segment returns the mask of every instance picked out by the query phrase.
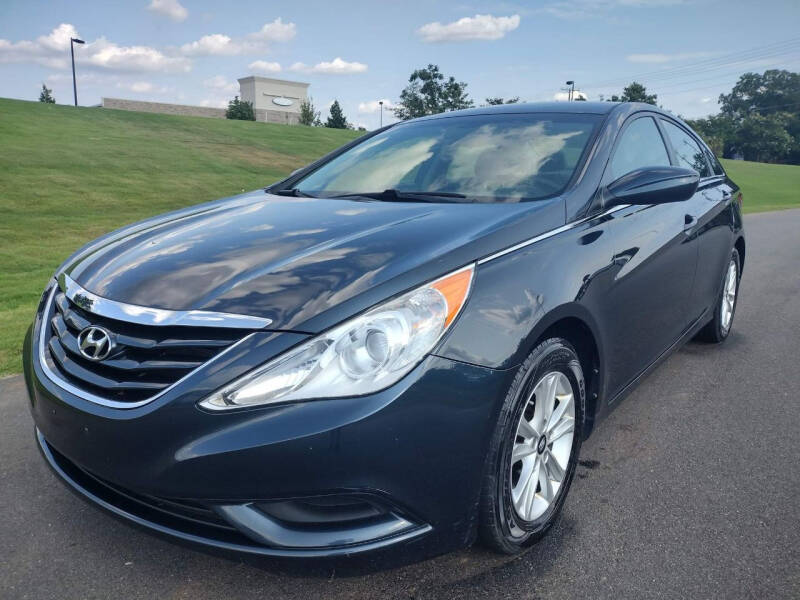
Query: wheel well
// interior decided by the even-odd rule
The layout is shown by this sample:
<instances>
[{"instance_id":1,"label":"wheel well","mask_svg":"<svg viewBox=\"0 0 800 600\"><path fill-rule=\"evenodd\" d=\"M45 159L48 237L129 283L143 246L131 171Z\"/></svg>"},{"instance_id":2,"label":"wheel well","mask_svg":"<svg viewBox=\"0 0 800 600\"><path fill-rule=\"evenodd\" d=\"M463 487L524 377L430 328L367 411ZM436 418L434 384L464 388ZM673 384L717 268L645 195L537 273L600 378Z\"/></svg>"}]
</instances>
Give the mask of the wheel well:
<instances>
[{"instance_id":1,"label":"wheel well","mask_svg":"<svg viewBox=\"0 0 800 600\"><path fill-rule=\"evenodd\" d=\"M584 375L586 395L586 420L584 432L584 437L587 437L593 428L599 395L600 373L599 353L596 341L590 328L581 319L574 317L566 317L549 326L541 335L534 346L547 339L557 337L565 339L571 343L577 353Z\"/></svg>"},{"instance_id":2,"label":"wheel well","mask_svg":"<svg viewBox=\"0 0 800 600\"><path fill-rule=\"evenodd\" d=\"M739 269L742 273L745 260L745 242L743 237L739 237L735 243L735 247L739 255L740 262Z\"/></svg>"}]
</instances>

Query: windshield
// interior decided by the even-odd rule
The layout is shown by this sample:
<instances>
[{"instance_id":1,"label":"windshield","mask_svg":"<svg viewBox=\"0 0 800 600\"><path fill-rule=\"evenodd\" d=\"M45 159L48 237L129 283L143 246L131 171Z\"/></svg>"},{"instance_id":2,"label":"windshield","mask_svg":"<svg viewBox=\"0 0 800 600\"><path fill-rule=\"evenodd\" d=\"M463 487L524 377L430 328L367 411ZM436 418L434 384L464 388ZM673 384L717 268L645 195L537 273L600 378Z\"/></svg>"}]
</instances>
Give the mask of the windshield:
<instances>
[{"instance_id":1,"label":"windshield","mask_svg":"<svg viewBox=\"0 0 800 600\"><path fill-rule=\"evenodd\" d=\"M364 193L376 194L388 190L411 193L445 193L465 195L465 201L482 202L511 202L540 199L560 193L567 185L600 118L590 114L539 114L480 115L432 119L398 125L368 139L333 159L293 185L298 192L315 196L330 196Z\"/></svg>"}]
</instances>

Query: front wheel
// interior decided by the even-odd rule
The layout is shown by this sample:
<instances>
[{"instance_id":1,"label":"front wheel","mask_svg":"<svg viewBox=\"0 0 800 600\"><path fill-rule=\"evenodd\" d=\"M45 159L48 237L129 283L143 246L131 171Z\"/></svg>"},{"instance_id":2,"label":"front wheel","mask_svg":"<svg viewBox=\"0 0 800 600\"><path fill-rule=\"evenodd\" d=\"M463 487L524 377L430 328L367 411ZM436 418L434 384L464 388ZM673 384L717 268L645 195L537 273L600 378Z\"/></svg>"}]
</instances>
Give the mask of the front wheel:
<instances>
[{"instance_id":1,"label":"front wheel","mask_svg":"<svg viewBox=\"0 0 800 600\"><path fill-rule=\"evenodd\" d=\"M490 449L480 502L480 535L485 544L501 552L511 554L518 552L542 537L556 520L561 510L574 474L582 438L585 402L584 380L579 360L573 348L565 339L551 338L537 346L522 365L505 399Z\"/></svg>"},{"instance_id":2,"label":"front wheel","mask_svg":"<svg viewBox=\"0 0 800 600\"><path fill-rule=\"evenodd\" d=\"M734 247L725 272L721 290L715 304L715 310L712 319L700 332L697 337L702 340L714 343L723 342L729 335L732 325L737 303L740 274L740 260L738 252Z\"/></svg>"}]
</instances>

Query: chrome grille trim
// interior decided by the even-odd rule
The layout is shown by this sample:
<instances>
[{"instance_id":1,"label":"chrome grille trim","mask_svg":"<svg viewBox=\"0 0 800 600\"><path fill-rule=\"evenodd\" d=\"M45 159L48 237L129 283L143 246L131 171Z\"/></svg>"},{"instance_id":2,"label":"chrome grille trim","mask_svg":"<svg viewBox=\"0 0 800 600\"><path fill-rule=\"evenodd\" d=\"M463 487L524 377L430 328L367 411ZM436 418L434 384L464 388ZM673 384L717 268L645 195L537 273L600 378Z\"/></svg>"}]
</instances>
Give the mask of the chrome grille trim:
<instances>
[{"instance_id":1,"label":"chrome grille trim","mask_svg":"<svg viewBox=\"0 0 800 600\"><path fill-rule=\"evenodd\" d=\"M119 409L134 409L150 403L161 397L190 377L199 369L205 365L222 358L224 355L249 339L255 334L251 333L226 348L199 367L193 369L181 378L151 397L135 402L124 402L108 399L94 394L67 381L51 368L45 353L48 346L47 334L49 327L49 319L55 296L59 289L59 285L53 285L42 312L40 316L37 353L39 365L44 373L51 382L67 392L90 402L107 407Z\"/></svg>"},{"instance_id":2,"label":"chrome grille trim","mask_svg":"<svg viewBox=\"0 0 800 600\"><path fill-rule=\"evenodd\" d=\"M63 272L58 278L58 285L68 299L84 310L103 317L142 325L161 326L205 326L221 328L249 329L266 328L272 323L272 319L247 315L198 310L180 311L154 308L119 302L105 298L85 289Z\"/></svg>"}]
</instances>

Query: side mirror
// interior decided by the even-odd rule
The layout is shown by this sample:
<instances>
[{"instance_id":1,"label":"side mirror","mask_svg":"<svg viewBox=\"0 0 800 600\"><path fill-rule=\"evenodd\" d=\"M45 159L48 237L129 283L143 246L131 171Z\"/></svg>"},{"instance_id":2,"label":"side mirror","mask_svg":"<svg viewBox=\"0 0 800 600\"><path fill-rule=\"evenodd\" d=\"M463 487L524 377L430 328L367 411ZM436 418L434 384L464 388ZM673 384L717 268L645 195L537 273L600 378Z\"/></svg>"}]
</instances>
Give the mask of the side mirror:
<instances>
[{"instance_id":1,"label":"side mirror","mask_svg":"<svg viewBox=\"0 0 800 600\"><path fill-rule=\"evenodd\" d=\"M647 205L679 202L690 199L696 191L699 183L699 175L695 170L679 167L670 166L666 167L649 167L636 170L622 176L610 184L607 188L606 206L611 206L624 204L641 205Z\"/></svg>"}]
</instances>

